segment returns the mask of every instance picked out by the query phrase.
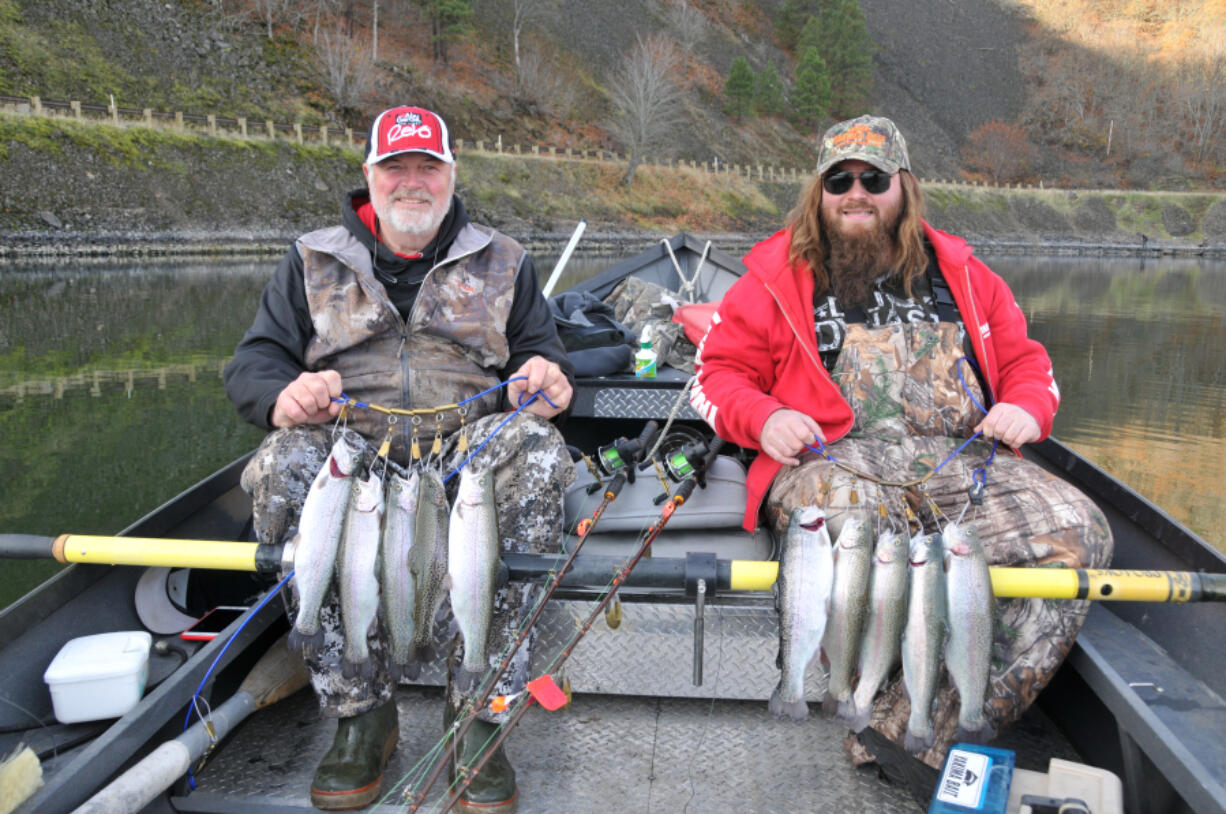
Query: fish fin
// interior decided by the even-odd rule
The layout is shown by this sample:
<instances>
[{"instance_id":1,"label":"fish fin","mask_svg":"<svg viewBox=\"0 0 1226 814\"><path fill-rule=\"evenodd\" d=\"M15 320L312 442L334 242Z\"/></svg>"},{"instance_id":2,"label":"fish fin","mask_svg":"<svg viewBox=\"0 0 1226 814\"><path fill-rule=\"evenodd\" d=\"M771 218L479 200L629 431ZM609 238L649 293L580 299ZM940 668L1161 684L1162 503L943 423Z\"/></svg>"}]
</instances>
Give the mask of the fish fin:
<instances>
[{"instance_id":1,"label":"fish fin","mask_svg":"<svg viewBox=\"0 0 1226 814\"><path fill-rule=\"evenodd\" d=\"M402 675L400 680L414 681L418 678L421 672L421 663L416 661L411 661L401 666Z\"/></svg>"},{"instance_id":2,"label":"fish fin","mask_svg":"<svg viewBox=\"0 0 1226 814\"><path fill-rule=\"evenodd\" d=\"M822 702L822 707L823 711L827 716L832 717L836 715L839 707L839 703L835 697L828 693L827 693Z\"/></svg>"},{"instance_id":3,"label":"fish fin","mask_svg":"<svg viewBox=\"0 0 1226 814\"><path fill-rule=\"evenodd\" d=\"M290 651L295 652L301 652L304 645L304 637L296 627L291 629L287 641L287 646Z\"/></svg>"},{"instance_id":4,"label":"fish fin","mask_svg":"<svg viewBox=\"0 0 1226 814\"><path fill-rule=\"evenodd\" d=\"M392 662L389 666L389 674L393 682L397 684L401 683L406 677L407 668L405 664Z\"/></svg>"},{"instance_id":5,"label":"fish fin","mask_svg":"<svg viewBox=\"0 0 1226 814\"><path fill-rule=\"evenodd\" d=\"M355 677L358 673L358 665L347 658L345 658L342 663L342 676L347 679Z\"/></svg>"}]
</instances>

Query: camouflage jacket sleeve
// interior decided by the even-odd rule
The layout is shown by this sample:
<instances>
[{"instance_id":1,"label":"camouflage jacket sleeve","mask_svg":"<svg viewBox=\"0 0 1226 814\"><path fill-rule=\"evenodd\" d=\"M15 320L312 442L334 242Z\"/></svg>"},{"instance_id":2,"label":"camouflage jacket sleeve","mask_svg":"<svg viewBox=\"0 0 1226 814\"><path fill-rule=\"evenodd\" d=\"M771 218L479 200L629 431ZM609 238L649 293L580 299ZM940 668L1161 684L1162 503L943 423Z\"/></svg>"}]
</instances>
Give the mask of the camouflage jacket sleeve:
<instances>
[{"instance_id":1,"label":"camouflage jacket sleeve","mask_svg":"<svg viewBox=\"0 0 1226 814\"><path fill-rule=\"evenodd\" d=\"M510 353L507 364L499 373L504 381L530 358L538 355L557 363L573 386L575 379L574 368L559 337L551 310L541 291L534 263L530 255L525 255L516 278L513 304L507 322L507 337Z\"/></svg>"}]
</instances>

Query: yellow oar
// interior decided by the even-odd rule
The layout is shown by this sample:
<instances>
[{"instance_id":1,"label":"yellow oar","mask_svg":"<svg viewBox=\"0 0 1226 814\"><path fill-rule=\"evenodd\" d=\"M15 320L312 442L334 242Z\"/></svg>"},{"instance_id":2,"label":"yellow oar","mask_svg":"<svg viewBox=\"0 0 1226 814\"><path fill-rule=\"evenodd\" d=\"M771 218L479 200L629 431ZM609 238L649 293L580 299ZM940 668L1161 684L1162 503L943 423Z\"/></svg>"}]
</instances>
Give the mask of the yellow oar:
<instances>
[{"instance_id":1,"label":"yellow oar","mask_svg":"<svg viewBox=\"0 0 1226 814\"><path fill-rule=\"evenodd\" d=\"M0 534L0 557L29 559L50 558L65 563L182 567L274 573L281 569L282 547L243 542L64 534L57 537L11 534Z\"/></svg>"},{"instance_id":2,"label":"yellow oar","mask_svg":"<svg viewBox=\"0 0 1226 814\"><path fill-rule=\"evenodd\" d=\"M1055 599L1078 599L1175 603L1209 601L1226 601L1226 575L1194 572L1051 568L1047 567L1029 568L992 566L990 570L994 594L999 598L1029 597ZM729 588L733 590L768 590L777 576L778 563L772 562L743 561L733 560Z\"/></svg>"},{"instance_id":3,"label":"yellow oar","mask_svg":"<svg viewBox=\"0 0 1226 814\"><path fill-rule=\"evenodd\" d=\"M99 536L66 534L55 538L31 535L0 534L0 558L53 558L62 563L186 567L271 573L289 570L293 563L283 561L283 547L242 542ZM1022 597L1177 603L1226 600L1226 574L1191 572L1058 568L1054 567L1020 568L995 566L990 569L994 593L999 598ZM734 560L718 562L718 591L769 591L777 578L778 562ZM661 559L654 563L644 561L635 569L638 579L649 580L657 587L685 584L681 562ZM531 579L546 573L556 565L556 557L537 555L504 555L504 560L517 563L511 568L514 579ZM592 572L601 575L600 585L611 572L603 560L616 558L582 556L577 559L570 584L587 584Z\"/></svg>"}]
</instances>

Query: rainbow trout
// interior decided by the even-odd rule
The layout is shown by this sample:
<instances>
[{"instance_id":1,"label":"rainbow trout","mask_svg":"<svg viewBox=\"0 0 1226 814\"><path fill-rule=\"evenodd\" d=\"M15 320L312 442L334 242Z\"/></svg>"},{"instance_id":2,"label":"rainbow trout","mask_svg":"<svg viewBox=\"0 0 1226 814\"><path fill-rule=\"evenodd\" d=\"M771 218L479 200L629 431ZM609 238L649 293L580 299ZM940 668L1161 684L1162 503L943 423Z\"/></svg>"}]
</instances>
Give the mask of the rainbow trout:
<instances>
[{"instance_id":1,"label":"rainbow trout","mask_svg":"<svg viewBox=\"0 0 1226 814\"><path fill-rule=\"evenodd\" d=\"M826 625L828 600L833 582L834 569L832 548L823 510L814 506L797 508L792 514L781 558L776 586L776 601L779 614L779 649L777 665L782 671L780 680L769 701L768 708L771 715L777 718L787 717L799 721L808 718L808 709L804 693L805 671L810 661L819 650Z\"/></svg>"},{"instance_id":2,"label":"rainbow trout","mask_svg":"<svg viewBox=\"0 0 1226 814\"><path fill-rule=\"evenodd\" d=\"M388 633L390 670L393 680L397 682L406 675L414 634L414 583L410 570L410 558L414 537L416 509L420 475L415 469L406 479L395 473L389 474L379 562L381 601L385 629Z\"/></svg>"},{"instance_id":3,"label":"rainbow trout","mask_svg":"<svg viewBox=\"0 0 1226 814\"><path fill-rule=\"evenodd\" d=\"M500 562L499 540L495 511L492 472L477 472L464 468L450 518L448 547L449 551L448 582L453 614L464 641L463 660L456 685L464 692L472 690L488 670L488 640L493 614L493 602Z\"/></svg>"},{"instance_id":4,"label":"rainbow trout","mask_svg":"<svg viewBox=\"0 0 1226 814\"><path fill-rule=\"evenodd\" d=\"M973 527L960 527L951 522L943 530L943 547L948 617L958 623L951 624L945 652L945 664L959 693L960 705L956 739L963 742L986 743L994 736L994 731L984 712L984 704L988 687L993 638L994 595L992 591L989 567L981 544Z\"/></svg>"},{"instance_id":5,"label":"rainbow trout","mask_svg":"<svg viewBox=\"0 0 1226 814\"><path fill-rule=\"evenodd\" d=\"M378 561L384 504L382 480L372 473L364 480L355 479L338 555L341 619L345 639L342 675L347 678L357 675L367 678L374 676L374 665L370 658L367 642L367 637L376 620L379 607L379 584Z\"/></svg>"},{"instance_id":6,"label":"rainbow trout","mask_svg":"<svg viewBox=\"0 0 1226 814\"><path fill-rule=\"evenodd\" d=\"M450 511L441 477L433 470L424 470L420 473L412 551L409 556L409 568L415 588L414 592L412 656L404 674L410 679L417 679L422 664L432 662L436 657L433 645L434 621L446 592Z\"/></svg>"},{"instance_id":7,"label":"rainbow trout","mask_svg":"<svg viewBox=\"0 0 1226 814\"><path fill-rule=\"evenodd\" d=\"M833 548L834 577L830 597L827 623L822 642L822 647L830 666L827 692L823 705L828 714L833 712L850 698L852 676L857 664L862 629L866 611L871 555L871 530L865 518L851 515L845 521Z\"/></svg>"},{"instance_id":8,"label":"rainbow trout","mask_svg":"<svg viewBox=\"0 0 1226 814\"><path fill-rule=\"evenodd\" d=\"M858 660L859 679L850 701L840 707L840 715L854 732L860 732L870 723L873 699L899 660L900 640L906 616L907 605L909 538L889 530L880 533L874 550L868 597L868 605Z\"/></svg>"},{"instance_id":9,"label":"rainbow trout","mask_svg":"<svg viewBox=\"0 0 1226 814\"><path fill-rule=\"evenodd\" d=\"M939 533L913 538L910 553L910 589L906 623L903 631L901 647L904 685L910 700L910 714L903 746L910 752L918 754L932 747L935 735L932 717L932 708L939 686L947 621L945 584L942 559L942 538Z\"/></svg>"},{"instance_id":10,"label":"rainbow trout","mask_svg":"<svg viewBox=\"0 0 1226 814\"><path fill-rule=\"evenodd\" d=\"M332 583L339 544L351 491L351 477L360 462L361 450L351 434L343 433L333 446L326 461L314 479L305 498L294 543L294 584L298 608L288 642L290 648L309 654L317 652L322 647L324 635L320 627L319 614L324 599Z\"/></svg>"}]
</instances>

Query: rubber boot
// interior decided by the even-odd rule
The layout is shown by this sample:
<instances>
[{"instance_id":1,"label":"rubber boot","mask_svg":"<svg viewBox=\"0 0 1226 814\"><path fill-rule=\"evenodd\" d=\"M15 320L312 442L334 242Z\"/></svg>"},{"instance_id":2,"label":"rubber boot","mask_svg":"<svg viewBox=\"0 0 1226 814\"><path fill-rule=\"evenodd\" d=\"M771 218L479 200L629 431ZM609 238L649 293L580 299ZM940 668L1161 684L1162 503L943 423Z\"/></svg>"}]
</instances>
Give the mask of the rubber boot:
<instances>
[{"instance_id":1,"label":"rubber boot","mask_svg":"<svg viewBox=\"0 0 1226 814\"><path fill-rule=\"evenodd\" d=\"M462 795L454 810L465 814L512 814L516 811L518 791L515 780L515 773L501 745L493 753ZM461 766L469 766L478 760L483 747L497 737L496 732L499 725L474 719L455 752L456 758ZM449 703L445 703L444 732L448 731L458 712ZM456 777L454 762L450 774L453 783Z\"/></svg>"},{"instance_id":2,"label":"rubber boot","mask_svg":"<svg viewBox=\"0 0 1226 814\"><path fill-rule=\"evenodd\" d=\"M331 747L320 762L312 781L311 800L314 807L325 810L346 810L364 807L380 796L383 773L387 762L398 742L399 730L395 700L391 699L380 706L356 716L339 719L336 735Z\"/></svg>"}]
</instances>

